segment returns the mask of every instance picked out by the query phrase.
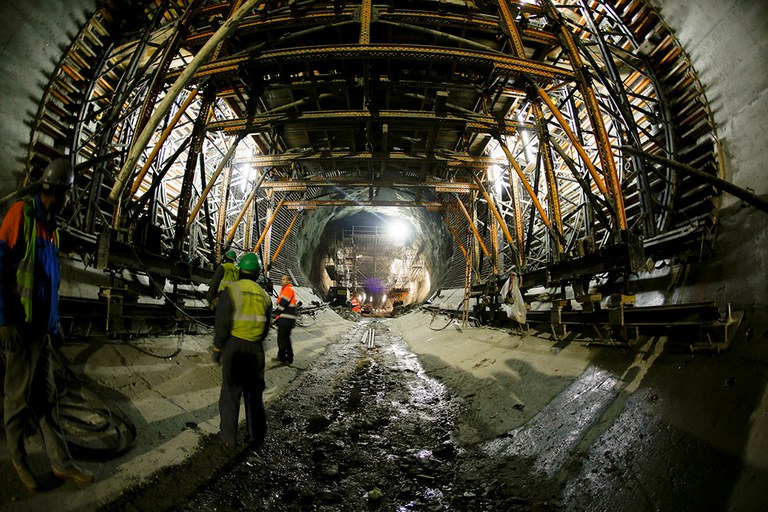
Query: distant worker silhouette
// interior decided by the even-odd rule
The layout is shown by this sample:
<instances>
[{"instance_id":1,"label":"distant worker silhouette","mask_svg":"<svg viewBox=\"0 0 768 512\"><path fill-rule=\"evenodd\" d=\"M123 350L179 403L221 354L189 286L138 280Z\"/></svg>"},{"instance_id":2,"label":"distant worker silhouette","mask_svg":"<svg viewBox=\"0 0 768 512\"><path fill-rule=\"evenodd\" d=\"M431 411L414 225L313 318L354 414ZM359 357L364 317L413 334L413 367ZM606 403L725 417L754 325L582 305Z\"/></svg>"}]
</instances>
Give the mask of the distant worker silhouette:
<instances>
[{"instance_id":1,"label":"distant worker silhouette","mask_svg":"<svg viewBox=\"0 0 768 512\"><path fill-rule=\"evenodd\" d=\"M282 286L278 298L277 309L277 315L275 323L277 327L278 361L287 364L292 364L294 356L292 347L291 332L295 325L296 319L296 306L297 308L296 294L292 286L291 278L287 275L282 275Z\"/></svg>"},{"instance_id":2,"label":"distant worker silhouette","mask_svg":"<svg viewBox=\"0 0 768 512\"><path fill-rule=\"evenodd\" d=\"M233 250L229 250L224 255L221 264L217 267L211 280L209 288L206 297L210 307L215 310L216 306L216 302L221 292L225 287L239 279L239 270L235 263L238 254Z\"/></svg>"}]
</instances>

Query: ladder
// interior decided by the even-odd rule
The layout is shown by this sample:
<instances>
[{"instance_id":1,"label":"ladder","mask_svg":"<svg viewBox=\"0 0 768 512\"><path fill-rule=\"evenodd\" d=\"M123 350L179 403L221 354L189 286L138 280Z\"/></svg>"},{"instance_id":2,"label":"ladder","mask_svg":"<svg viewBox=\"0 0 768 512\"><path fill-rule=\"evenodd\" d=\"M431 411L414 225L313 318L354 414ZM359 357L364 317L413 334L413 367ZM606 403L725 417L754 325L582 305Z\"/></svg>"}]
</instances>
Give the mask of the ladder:
<instances>
[{"instance_id":1,"label":"ladder","mask_svg":"<svg viewBox=\"0 0 768 512\"><path fill-rule=\"evenodd\" d=\"M462 310L462 328L467 328L469 321L469 305L471 292L472 278L472 256L470 252L466 260L463 303Z\"/></svg>"}]
</instances>

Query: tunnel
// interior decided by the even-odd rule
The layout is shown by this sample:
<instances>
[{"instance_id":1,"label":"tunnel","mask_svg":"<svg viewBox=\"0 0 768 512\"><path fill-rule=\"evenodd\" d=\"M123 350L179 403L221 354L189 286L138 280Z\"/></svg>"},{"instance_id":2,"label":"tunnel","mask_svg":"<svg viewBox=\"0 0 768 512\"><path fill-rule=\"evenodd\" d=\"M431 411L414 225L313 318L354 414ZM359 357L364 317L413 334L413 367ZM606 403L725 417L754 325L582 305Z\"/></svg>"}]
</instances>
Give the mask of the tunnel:
<instances>
[{"instance_id":1,"label":"tunnel","mask_svg":"<svg viewBox=\"0 0 768 512\"><path fill-rule=\"evenodd\" d=\"M765 119L768 113L768 6L763 1L561 0L88 0L11 2L2 4L0 215L38 192L47 164L65 158L75 175L69 203L57 216L60 277L58 324L64 339L55 352L57 408L72 456L96 478L85 488L51 474L42 438L30 428L25 440L39 489L32 493L17 479L5 441L0 448L0 509L13 510L484 510L768 510L768 265ZM279 364L275 332L264 339L268 434L263 445L217 443L222 368L210 359L216 312L205 296L227 252L258 255L261 285L276 303L283 276L291 278L299 301L291 365ZM7 288L8 259L3 255L0 286Z\"/></svg>"}]
</instances>

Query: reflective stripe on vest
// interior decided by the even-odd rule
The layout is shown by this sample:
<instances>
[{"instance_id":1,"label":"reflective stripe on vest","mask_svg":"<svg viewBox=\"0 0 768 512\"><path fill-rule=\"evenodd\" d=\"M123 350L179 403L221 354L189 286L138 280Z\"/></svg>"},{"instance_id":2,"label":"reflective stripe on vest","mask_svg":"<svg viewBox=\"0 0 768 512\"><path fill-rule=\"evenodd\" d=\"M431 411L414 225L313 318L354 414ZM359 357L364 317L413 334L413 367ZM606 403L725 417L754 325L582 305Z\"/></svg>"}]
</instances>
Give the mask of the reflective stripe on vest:
<instances>
[{"instance_id":1,"label":"reflective stripe on vest","mask_svg":"<svg viewBox=\"0 0 768 512\"><path fill-rule=\"evenodd\" d=\"M231 336L250 341L257 341L264 332L267 320L266 314L267 310L267 305L270 299L258 284L249 280L240 280L231 284L229 288L234 304L234 312Z\"/></svg>"},{"instance_id":2,"label":"reflective stripe on vest","mask_svg":"<svg viewBox=\"0 0 768 512\"><path fill-rule=\"evenodd\" d=\"M23 307L25 312L25 322L32 322L32 315L35 259L35 255L37 232L36 211L35 198L24 200L24 229L25 253L18 266L16 274L17 290ZM59 233L57 227L53 234L53 243L57 248L59 244Z\"/></svg>"},{"instance_id":3,"label":"reflective stripe on vest","mask_svg":"<svg viewBox=\"0 0 768 512\"><path fill-rule=\"evenodd\" d=\"M278 320L294 320L297 318L296 313L296 302L297 304L295 289L289 284L282 287L278 299L278 306L279 314L276 319L279 325L285 323ZM288 302L288 306L282 306L283 298ZM292 322L287 325L293 325Z\"/></svg>"},{"instance_id":4,"label":"reflective stripe on vest","mask_svg":"<svg viewBox=\"0 0 768 512\"><path fill-rule=\"evenodd\" d=\"M239 270L234 263L229 262L222 264L224 270L224 274L219 284L218 288L218 292L220 292L226 287L239 280Z\"/></svg>"}]
</instances>

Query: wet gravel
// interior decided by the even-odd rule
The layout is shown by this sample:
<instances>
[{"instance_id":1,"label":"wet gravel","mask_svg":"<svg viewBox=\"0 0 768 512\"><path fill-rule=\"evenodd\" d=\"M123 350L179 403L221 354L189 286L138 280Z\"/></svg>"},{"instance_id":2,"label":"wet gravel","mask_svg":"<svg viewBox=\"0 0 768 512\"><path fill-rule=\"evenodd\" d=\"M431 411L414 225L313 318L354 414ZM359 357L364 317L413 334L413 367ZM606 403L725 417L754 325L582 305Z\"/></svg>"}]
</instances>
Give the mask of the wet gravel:
<instances>
[{"instance_id":1,"label":"wet gravel","mask_svg":"<svg viewBox=\"0 0 768 512\"><path fill-rule=\"evenodd\" d=\"M270 511L350 511L373 510L400 511L419 510L438 511L449 510L472 511L556 510L561 508L534 479L520 479L529 472L524 460L511 465L507 457L495 458L478 447L460 447L451 435L465 404L441 383L429 377L401 338L392 334L383 322L367 319L359 322L302 373L268 409L268 436L261 447L242 446L228 449L207 438L200 451L180 466L166 470L101 510Z\"/></svg>"},{"instance_id":2,"label":"wet gravel","mask_svg":"<svg viewBox=\"0 0 768 512\"><path fill-rule=\"evenodd\" d=\"M400 338L391 335L384 324L372 320L359 323L336 344L271 407L269 413L269 434L264 446L245 455L243 459L183 505L185 510L363 510L380 508L384 510L443 509L457 499L451 476L459 450L450 437L461 405L441 384L425 375L419 364Z\"/></svg>"}]
</instances>

